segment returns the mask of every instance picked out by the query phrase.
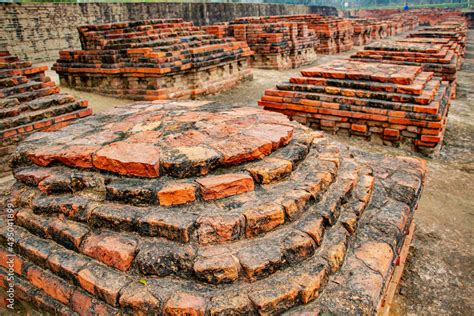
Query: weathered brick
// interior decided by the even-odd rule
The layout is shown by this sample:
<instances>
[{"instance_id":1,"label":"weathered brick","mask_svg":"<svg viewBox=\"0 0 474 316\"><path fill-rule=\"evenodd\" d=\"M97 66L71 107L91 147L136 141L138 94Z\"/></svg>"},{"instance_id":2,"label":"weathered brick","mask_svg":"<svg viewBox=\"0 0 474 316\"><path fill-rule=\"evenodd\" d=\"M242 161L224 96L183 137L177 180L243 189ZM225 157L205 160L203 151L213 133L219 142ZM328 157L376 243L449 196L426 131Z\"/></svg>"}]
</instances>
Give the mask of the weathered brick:
<instances>
[{"instance_id":1,"label":"weathered brick","mask_svg":"<svg viewBox=\"0 0 474 316\"><path fill-rule=\"evenodd\" d=\"M224 174L226 175L213 176L197 179L196 182L200 185L201 191L201 195L204 200L212 200L219 199L230 196L247 192L254 190L254 183L251 177L247 175L243 174Z\"/></svg>"}]
</instances>

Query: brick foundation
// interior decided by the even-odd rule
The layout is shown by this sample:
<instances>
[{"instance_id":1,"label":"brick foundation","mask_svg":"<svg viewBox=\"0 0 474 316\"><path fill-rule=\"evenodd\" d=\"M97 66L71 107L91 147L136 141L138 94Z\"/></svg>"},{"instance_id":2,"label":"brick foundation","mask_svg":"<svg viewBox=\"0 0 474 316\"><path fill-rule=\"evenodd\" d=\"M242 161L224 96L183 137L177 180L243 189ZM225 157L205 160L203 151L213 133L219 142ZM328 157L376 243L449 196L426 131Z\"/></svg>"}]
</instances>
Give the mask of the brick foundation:
<instances>
[{"instance_id":1,"label":"brick foundation","mask_svg":"<svg viewBox=\"0 0 474 316\"><path fill-rule=\"evenodd\" d=\"M158 19L152 20L85 26L79 29L83 51L62 51L59 58L53 67L59 75L62 84L72 88L138 100L147 100L192 98L197 95L218 93L252 77L247 60L252 53L245 42L237 41L231 38L218 38L193 25L180 19Z\"/></svg>"},{"instance_id":2,"label":"brick foundation","mask_svg":"<svg viewBox=\"0 0 474 316\"><path fill-rule=\"evenodd\" d=\"M340 60L312 68L301 70L302 77L292 77L289 82L280 84L274 89L267 89L258 104L266 109L283 113L297 121L311 127L348 135L359 136L385 144L399 146L401 142L408 144L411 148L426 154L436 153L441 145L445 129L451 94L451 86L449 82L433 77L433 73L423 72L421 66L406 66L391 64L378 64L345 60Z\"/></svg>"},{"instance_id":3,"label":"brick foundation","mask_svg":"<svg viewBox=\"0 0 474 316\"><path fill-rule=\"evenodd\" d=\"M232 108L212 103L184 101L164 102L152 101L116 108L71 125L58 132L43 134L26 141L16 152L14 176L17 180L10 199L15 206L15 287L17 299L27 300L43 310L63 314L75 312L98 314L135 313L170 314L241 314L321 311L334 314L375 313L390 280L410 226L425 177L425 165L418 159L365 154L328 140L324 136L289 120L283 115L252 108ZM7 225L0 225L0 258L7 257ZM6 260L0 260L0 286L8 288Z\"/></svg>"}]
</instances>

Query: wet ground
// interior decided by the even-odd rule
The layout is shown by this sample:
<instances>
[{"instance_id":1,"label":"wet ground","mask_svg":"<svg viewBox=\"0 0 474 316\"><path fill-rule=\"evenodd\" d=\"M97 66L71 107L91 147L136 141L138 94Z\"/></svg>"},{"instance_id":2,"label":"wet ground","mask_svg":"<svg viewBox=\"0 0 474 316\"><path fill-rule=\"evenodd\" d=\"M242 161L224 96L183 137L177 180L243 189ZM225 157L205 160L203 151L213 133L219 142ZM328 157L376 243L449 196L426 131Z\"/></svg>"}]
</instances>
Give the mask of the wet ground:
<instances>
[{"instance_id":1,"label":"wet ground","mask_svg":"<svg viewBox=\"0 0 474 316\"><path fill-rule=\"evenodd\" d=\"M458 99L452 101L444 144L439 156L428 160L429 173L416 216L417 226L405 272L392 308L392 314L453 314L474 315L474 254L473 250L474 210L474 41L470 42L462 71L458 74ZM215 96L208 96L201 99L213 100L240 105L255 106L264 89L272 87L278 82L286 80L299 70L276 71L255 69L253 81L246 82L231 90ZM127 100L113 98L62 88L62 90L83 99L87 99L95 112L131 102ZM359 139L331 136L349 145L356 146L372 152L380 152L399 155L417 155L403 149L381 146ZM315 65L332 59L350 56L350 52L331 56L321 56ZM0 190L4 191L11 182L11 179L0 179ZM48 73L55 81L59 80L54 72ZM474 31L470 31L470 38L474 40Z\"/></svg>"}]
</instances>

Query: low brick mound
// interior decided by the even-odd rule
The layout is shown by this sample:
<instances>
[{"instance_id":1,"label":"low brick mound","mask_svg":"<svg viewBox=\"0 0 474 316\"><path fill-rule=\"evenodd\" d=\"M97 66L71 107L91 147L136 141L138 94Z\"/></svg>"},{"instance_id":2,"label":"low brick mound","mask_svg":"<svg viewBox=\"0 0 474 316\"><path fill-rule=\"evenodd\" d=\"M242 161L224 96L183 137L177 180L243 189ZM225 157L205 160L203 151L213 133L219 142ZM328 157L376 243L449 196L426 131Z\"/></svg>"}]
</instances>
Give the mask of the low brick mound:
<instances>
[{"instance_id":1,"label":"low brick mound","mask_svg":"<svg viewBox=\"0 0 474 316\"><path fill-rule=\"evenodd\" d=\"M284 82L271 89L267 89L258 104L268 110L282 112L295 120L311 127L339 133L360 136L389 145L399 146L401 142L407 144L413 149L429 155L439 151L443 138L447 121L447 115L450 103L451 85L447 82L433 76L433 72L425 72L421 66L409 66L393 64L379 64L346 60L338 60L301 71L302 76L290 78L289 82Z\"/></svg>"},{"instance_id":2,"label":"low brick mound","mask_svg":"<svg viewBox=\"0 0 474 316\"><path fill-rule=\"evenodd\" d=\"M245 42L240 42L230 38L218 38L203 29L181 19L154 19L148 20L84 26L78 28L83 50L68 50L60 52L60 57L53 67L60 77L62 85L81 90L138 100L149 100L191 98L201 94L213 94L230 88L243 80L252 78L251 70L248 66L248 58L252 53Z\"/></svg>"},{"instance_id":3,"label":"low brick mound","mask_svg":"<svg viewBox=\"0 0 474 316\"><path fill-rule=\"evenodd\" d=\"M38 133L23 142L16 152L14 176L17 180L10 199L15 206L15 297L39 305L43 310L69 315L73 312L97 314L130 313L212 315L295 312L363 313L372 314L377 310L399 260L424 181L425 167L421 160L363 153L331 141L280 114L253 108L230 108L206 102L179 101L138 103L101 113L53 133ZM0 225L0 256L6 259L8 230L6 225ZM0 286L7 287L7 260L0 260Z\"/></svg>"},{"instance_id":4,"label":"low brick mound","mask_svg":"<svg viewBox=\"0 0 474 316\"><path fill-rule=\"evenodd\" d=\"M366 46L364 50L359 51L350 57L361 61L381 63L392 63L404 65L421 65L424 71L433 72L435 76L440 77L444 80L449 81L452 86L452 97L455 98L456 94L456 72L461 68L462 60L466 38L466 24L462 21L445 21L438 26L425 28L410 34L405 39L394 41L389 41L376 43Z\"/></svg>"},{"instance_id":5,"label":"low brick mound","mask_svg":"<svg viewBox=\"0 0 474 316\"><path fill-rule=\"evenodd\" d=\"M16 144L28 135L36 131L45 130L55 130L67 125L74 120L91 114L92 110L87 108L88 102L81 100L77 100L71 95L60 93L59 87L44 74L48 66L32 66L32 62L19 60L18 57L10 55L8 51L0 51L0 175L5 175L11 170L10 165L11 155L15 150Z\"/></svg>"},{"instance_id":6,"label":"low brick mound","mask_svg":"<svg viewBox=\"0 0 474 316\"><path fill-rule=\"evenodd\" d=\"M432 72L437 76L447 81L456 83L456 73L461 64L461 59L455 48L453 49L451 43L440 44L401 41L403 42L383 42L371 44L367 46L363 49L350 57L362 61L382 63L394 63L404 65L421 65L425 71Z\"/></svg>"},{"instance_id":7,"label":"low brick mound","mask_svg":"<svg viewBox=\"0 0 474 316\"><path fill-rule=\"evenodd\" d=\"M442 22L439 25L423 28L415 32L408 35L409 38L431 38L442 39L440 38L448 39L458 44L462 49L462 56L464 53L464 48L466 44L467 38L467 22L465 18L461 17L455 20L449 20Z\"/></svg>"},{"instance_id":8,"label":"low brick mound","mask_svg":"<svg viewBox=\"0 0 474 316\"><path fill-rule=\"evenodd\" d=\"M275 21L266 17L250 17L246 18L239 18L232 22L219 25L215 25L204 27L208 32L220 37L230 36L240 41L245 41L254 52L251 58L252 67L266 69L286 69L295 68L309 64L316 60L317 56L315 49L318 45L319 41L314 31L308 29L307 23L301 22L285 22Z\"/></svg>"}]
</instances>

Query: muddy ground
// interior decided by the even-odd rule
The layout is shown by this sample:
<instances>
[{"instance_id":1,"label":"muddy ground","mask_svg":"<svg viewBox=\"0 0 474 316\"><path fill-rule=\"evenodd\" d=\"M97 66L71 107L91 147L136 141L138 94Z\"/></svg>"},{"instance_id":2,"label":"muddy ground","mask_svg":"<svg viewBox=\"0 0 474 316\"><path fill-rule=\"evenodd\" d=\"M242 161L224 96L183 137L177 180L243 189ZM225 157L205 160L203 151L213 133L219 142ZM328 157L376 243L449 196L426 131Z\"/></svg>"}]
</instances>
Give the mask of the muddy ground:
<instances>
[{"instance_id":1,"label":"muddy ground","mask_svg":"<svg viewBox=\"0 0 474 316\"><path fill-rule=\"evenodd\" d=\"M453 314L474 315L474 267L473 244L474 210L474 41L471 40L462 71L458 74L458 99L452 101L444 145L438 157L428 160L429 173L416 216L416 229L406 269L391 311L392 314ZM246 82L231 90L221 94L201 98L240 105L255 106L264 89L272 87L278 82L286 80L299 70L276 71L255 69L253 81ZM118 105L129 103L131 101L101 96L63 88L62 90L89 101L91 107L96 112ZM401 155L417 155L403 149L380 146L363 140L329 135L341 142L370 151ZM321 56L315 64L322 63L329 60L349 56L351 52L332 56ZM0 187L4 191L12 181L8 179L0 179ZM55 81L59 81L54 71L49 74ZM470 31L470 38L474 40L474 31Z\"/></svg>"}]
</instances>

